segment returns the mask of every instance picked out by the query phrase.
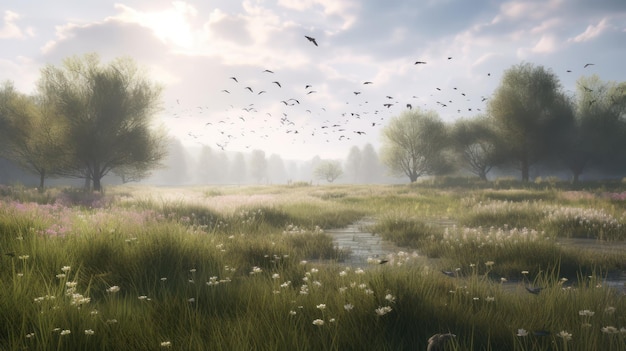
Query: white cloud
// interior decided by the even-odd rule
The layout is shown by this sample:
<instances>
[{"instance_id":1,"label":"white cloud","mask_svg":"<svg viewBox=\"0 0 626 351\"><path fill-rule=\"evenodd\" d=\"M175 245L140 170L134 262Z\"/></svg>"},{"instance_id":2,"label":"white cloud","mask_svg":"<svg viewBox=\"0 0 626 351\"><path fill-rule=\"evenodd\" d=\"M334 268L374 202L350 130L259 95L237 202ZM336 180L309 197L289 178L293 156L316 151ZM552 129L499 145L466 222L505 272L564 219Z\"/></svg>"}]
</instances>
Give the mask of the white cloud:
<instances>
[{"instance_id":1,"label":"white cloud","mask_svg":"<svg viewBox=\"0 0 626 351\"><path fill-rule=\"evenodd\" d=\"M580 34L573 38L571 38L567 41L574 42L584 42L592 39L597 37L610 27L608 20L605 16L597 25L589 25L584 32Z\"/></svg>"},{"instance_id":2,"label":"white cloud","mask_svg":"<svg viewBox=\"0 0 626 351\"><path fill-rule=\"evenodd\" d=\"M27 28L23 31L15 22L20 18L20 14L7 10L4 13L2 26L0 28L0 39L6 39L15 38L19 39L34 36L34 30L31 28Z\"/></svg>"},{"instance_id":3,"label":"white cloud","mask_svg":"<svg viewBox=\"0 0 626 351\"><path fill-rule=\"evenodd\" d=\"M545 54L554 52L557 48L557 41L554 35L543 35L533 48L531 50L532 52L537 53Z\"/></svg>"}]
</instances>

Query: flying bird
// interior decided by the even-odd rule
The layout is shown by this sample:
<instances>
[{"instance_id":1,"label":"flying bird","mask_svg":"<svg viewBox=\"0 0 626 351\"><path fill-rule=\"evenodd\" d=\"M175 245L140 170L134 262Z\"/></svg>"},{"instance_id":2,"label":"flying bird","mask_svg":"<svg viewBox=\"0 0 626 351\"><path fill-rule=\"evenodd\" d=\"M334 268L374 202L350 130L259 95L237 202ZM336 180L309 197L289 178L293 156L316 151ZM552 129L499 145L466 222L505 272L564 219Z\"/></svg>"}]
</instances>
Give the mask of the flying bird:
<instances>
[{"instance_id":1,"label":"flying bird","mask_svg":"<svg viewBox=\"0 0 626 351\"><path fill-rule=\"evenodd\" d=\"M361 92L355 91L354 94L357 95L361 94Z\"/></svg>"},{"instance_id":2,"label":"flying bird","mask_svg":"<svg viewBox=\"0 0 626 351\"><path fill-rule=\"evenodd\" d=\"M584 68L587 68L589 66L595 65L592 63L588 63L584 65Z\"/></svg>"},{"instance_id":3,"label":"flying bird","mask_svg":"<svg viewBox=\"0 0 626 351\"><path fill-rule=\"evenodd\" d=\"M316 46L318 46L318 45L315 38L308 36L305 35L305 38L309 40L311 42Z\"/></svg>"},{"instance_id":4,"label":"flying bird","mask_svg":"<svg viewBox=\"0 0 626 351\"><path fill-rule=\"evenodd\" d=\"M266 73L264 72L269 73L274 73L274 72L268 69L266 69L262 72Z\"/></svg>"},{"instance_id":5,"label":"flying bird","mask_svg":"<svg viewBox=\"0 0 626 351\"><path fill-rule=\"evenodd\" d=\"M250 92L254 92L253 91L251 87L246 87L243 89L246 89L250 91Z\"/></svg>"},{"instance_id":6,"label":"flying bird","mask_svg":"<svg viewBox=\"0 0 626 351\"><path fill-rule=\"evenodd\" d=\"M424 61L417 61L413 64L417 65L420 64L426 64L426 62Z\"/></svg>"},{"instance_id":7,"label":"flying bird","mask_svg":"<svg viewBox=\"0 0 626 351\"><path fill-rule=\"evenodd\" d=\"M307 84L306 86L305 84L305 89L311 88L312 86Z\"/></svg>"},{"instance_id":8,"label":"flying bird","mask_svg":"<svg viewBox=\"0 0 626 351\"><path fill-rule=\"evenodd\" d=\"M229 93L229 94L231 93L227 90L225 89L220 91L223 91L221 92Z\"/></svg>"},{"instance_id":9,"label":"flying bird","mask_svg":"<svg viewBox=\"0 0 626 351\"><path fill-rule=\"evenodd\" d=\"M277 81L275 81L271 82L279 86L280 87L282 87L280 83Z\"/></svg>"},{"instance_id":10,"label":"flying bird","mask_svg":"<svg viewBox=\"0 0 626 351\"><path fill-rule=\"evenodd\" d=\"M408 109L412 109L412 105L410 104L406 104L406 106Z\"/></svg>"},{"instance_id":11,"label":"flying bird","mask_svg":"<svg viewBox=\"0 0 626 351\"><path fill-rule=\"evenodd\" d=\"M230 77L230 79L235 80L233 81L238 82L237 78L235 77Z\"/></svg>"},{"instance_id":12,"label":"flying bird","mask_svg":"<svg viewBox=\"0 0 626 351\"><path fill-rule=\"evenodd\" d=\"M362 84L366 85L369 84L374 84L370 81L366 81Z\"/></svg>"}]
</instances>

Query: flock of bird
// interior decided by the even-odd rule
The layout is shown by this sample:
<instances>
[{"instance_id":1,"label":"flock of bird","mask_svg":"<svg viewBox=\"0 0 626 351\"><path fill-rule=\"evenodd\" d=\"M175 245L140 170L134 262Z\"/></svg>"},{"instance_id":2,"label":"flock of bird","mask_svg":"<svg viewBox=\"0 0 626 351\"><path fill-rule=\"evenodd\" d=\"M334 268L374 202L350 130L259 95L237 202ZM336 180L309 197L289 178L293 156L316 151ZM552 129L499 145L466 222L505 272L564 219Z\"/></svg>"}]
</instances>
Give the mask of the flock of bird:
<instances>
[{"instance_id":1,"label":"flock of bird","mask_svg":"<svg viewBox=\"0 0 626 351\"><path fill-rule=\"evenodd\" d=\"M489 96L473 96L459 87L444 88L434 86L428 96L413 95L408 101L401 102L391 95L376 96L370 87L376 83L370 80L355 83L351 90L340 92L345 100L342 107L336 103L337 93L331 100L327 92L320 93L313 84L303 82L301 87L285 86L278 77L281 74L269 69L259 70L259 74L252 77L229 76L220 91L221 99L211 104L223 104L225 108L221 113L210 112L210 116L206 117L203 127L188 132L187 136L201 144L224 150L237 141L238 148L256 149L258 141L269 140L285 145L290 144L348 142L367 135L378 135L387 118L418 106L433 110L432 101L437 109L446 109L462 116L471 116L481 113ZM192 108L184 108L184 103L177 99L176 110L171 115L176 118L201 115L210 110L208 106L199 106ZM319 47L317 39L305 35L306 40L316 47ZM428 65L426 61L418 60L410 63L416 66ZM453 61L453 56L446 56L441 61ZM324 101L335 104L330 108L324 107ZM242 106L239 102L244 99L250 102ZM485 77L491 77L491 72L485 72ZM584 68L594 65L588 62Z\"/></svg>"}]
</instances>

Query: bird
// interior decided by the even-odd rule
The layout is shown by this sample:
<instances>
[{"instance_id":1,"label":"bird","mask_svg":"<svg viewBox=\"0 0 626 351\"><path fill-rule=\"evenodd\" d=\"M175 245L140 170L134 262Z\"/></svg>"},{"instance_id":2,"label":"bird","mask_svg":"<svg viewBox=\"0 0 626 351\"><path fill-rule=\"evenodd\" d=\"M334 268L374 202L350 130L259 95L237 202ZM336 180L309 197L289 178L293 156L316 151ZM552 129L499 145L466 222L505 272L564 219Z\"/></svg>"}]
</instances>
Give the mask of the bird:
<instances>
[{"instance_id":1,"label":"bird","mask_svg":"<svg viewBox=\"0 0 626 351\"><path fill-rule=\"evenodd\" d=\"M220 91L227 93L230 93L228 90L224 89Z\"/></svg>"},{"instance_id":2,"label":"bird","mask_svg":"<svg viewBox=\"0 0 626 351\"><path fill-rule=\"evenodd\" d=\"M532 287L526 286L525 289L530 293L536 295L537 295L544 289L541 287Z\"/></svg>"},{"instance_id":3,"label":"bird","mask_svg":"<svg viewBox=\"0 0 626 351\"><path fill-rule=\"evenodd\" d=\"M268 69L266 69L262 72L266 73L264 72L269 73L274 73L274 72Z\"/></svg>"},{"instance_id":4,"label":"bird","mask_svg":"<svg viewBox=\"0 0 626 351\"><path fill-rule=\"evenodd\" d=\"M413 64L417 65L420 64L426 64L426 62L424 61L417 61Z\"/></svg>"},{"instance_id":5,"label":"bird","mask_svg":"<svg viewBox=\"0 0 626 351\"><path fill-rule=\"evenodd\" d=\"M374 84L370 81L366 81L362 84L366 85L369 84Z\"/></svg>"},{"instance_id":6,"label":"bird","mask_svg":"<svg viewBox=\"0 0 626 351\"><path fill-rule=\"evenodd\" d=\"M237 78L235 77L230 77L230 79L235 80L233 81L238 82Z\"/></svg>"},{"instance_id":7,"label":"bird","mask_svg":"<svg viewBox=\"0 0 626 351\"><path fill-rule=\"evenodd\" d=\"M445 275L452 277L456 277L456 276L455 272L451 271L447 271L443 270L441 272Z\"/></svg>"},{"instance_id":8,"label":"bird","mask_svg":"<svg viewBox=\"0 0 626 351\"><path fill-rule=\"evenodd\" d=\"M435 334L428 339L428 342L427 351L437 351L444 350L444 346L447 341L452 338L456 337L456 335L451 333L437 333L439 334Z\"/></svg>"},{"instance_id":9,"label":"bird","mask_svg":"<svg viewBox=\"0 0 626 351\"><path fill-rule=\"evenodd\" d=\"M305 35L305 38L309 40L311 42L316 46L318 46L318 45L315 38L308 36Z\"/></svg>"},{"instance_id":10,"label":"bird","mask_svg":"<svg viewBox=\"0 0 626 351\"><path fill-rule=\"evenodd\" d=\"M250 92L254 92L253 91L251 87L246 87L243 89L246 89L250 91Z\"/></svg>"},{"instance_id":11,"label":"bird","mask_svg":"<svg viewBox=\"0 0 626 351\"><path fill-rule=\"evenodd\" d=\"M313 86L308 84L306 86L305 84L305 89L311 88Z\"/></svg>"},{"instance_id":12,"label":"bird","mask_svg":"<svg viewBox=\"0 0 626 351\"><path fill-rule=\"evenodd\" d=\"M260 95L267 92L263 90L263 91L258 92L258 95Z\"/></svg>"},{"instance_id":13,"label":"bird","mask_svg":"<svg viewBox=\"0 0 626 351\"><path fill-rule=\"evenodd\" d=\"M386 107L389 108L394 104L388 103L382 105Z\"/></svg>"},{"instance_id":14,"label":"bird","mask_svg":"<svg viewBox=\"0 0 626 351\"><path fill-rule=\"evenodd\" d=\"M408 109L412 109L412 105L410 104L406 104L406 106Z\"/></svg>"},{"instance_id":15,"label":"bird","mask_svg":"<svg viewBox=\"0 0 626 351\"><path fill-rule=\"evenodd\" d=\"M584 68L587 68L589 66L595 65L592 63L588 63L584 65Z\"/></svg>"},{"instance_id":16,"label":"bird","mask_svg":"<svg viewBox=\"0 0 626 351\"><path fill-rule=\"evenodd\" d=\"M312 90L308 92L307 91L307 95L314 93L315 93L317 92Z\"/></svg>"},{"instance_id":17,"label":"bird","mask_svg":"<svg viewBox=\"0 0 626 351\"><path fill-rule=\"evenodd\" d=\"M361 94L361 92L355 91L354 94L357 95Z\"/></svg>"},{"instance_id":18,"label":"bird","mask_svg":"<svg viewBox=\"0 0 626 351\"><path fill-rule=\"evenodd\" d=\"M279 86L280 87L282 87L280 83L277 81L275 81L271 82Z\"/></svg>"},{"instance_id":19,"label":"bird","mask_svg":"<svg viewBox=\"0 0 626 351\"><path fill-rule=\"evenodd\" d=\"M448 60L451 60L453 58L451 57L447 57Z\"/></svg>"}]
</instances>

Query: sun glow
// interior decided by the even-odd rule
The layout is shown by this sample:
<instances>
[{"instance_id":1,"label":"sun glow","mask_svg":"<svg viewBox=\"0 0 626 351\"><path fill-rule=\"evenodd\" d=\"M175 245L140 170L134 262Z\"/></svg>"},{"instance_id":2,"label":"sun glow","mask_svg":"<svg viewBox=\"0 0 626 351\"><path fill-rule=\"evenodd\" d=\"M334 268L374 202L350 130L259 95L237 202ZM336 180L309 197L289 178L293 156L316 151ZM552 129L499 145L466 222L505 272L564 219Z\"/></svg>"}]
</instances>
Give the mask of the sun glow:
<instances>
[{"instance_id":1,"label":"sun glow","mask_svg":"<svg viewBox=\"0 0 626 351\"><path fill-rule=\"evenodd\" d=\"M165 43L175 45L181 48L188 49L193 48L195 41L191 21L197 14L197 10L192 6L184 2L178 1L172 2L172 7L161 11L143 12L122 4L116 4L115 6L120 12L114 19L130 23L136 23L150 29L154 32L155 36Z\"/></svg>"}]
</instances>

